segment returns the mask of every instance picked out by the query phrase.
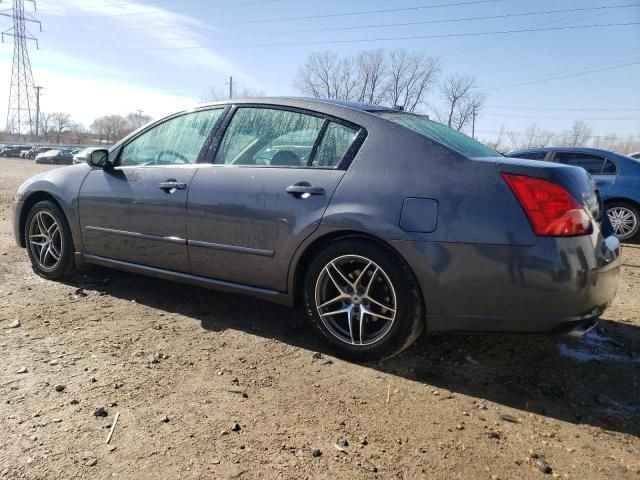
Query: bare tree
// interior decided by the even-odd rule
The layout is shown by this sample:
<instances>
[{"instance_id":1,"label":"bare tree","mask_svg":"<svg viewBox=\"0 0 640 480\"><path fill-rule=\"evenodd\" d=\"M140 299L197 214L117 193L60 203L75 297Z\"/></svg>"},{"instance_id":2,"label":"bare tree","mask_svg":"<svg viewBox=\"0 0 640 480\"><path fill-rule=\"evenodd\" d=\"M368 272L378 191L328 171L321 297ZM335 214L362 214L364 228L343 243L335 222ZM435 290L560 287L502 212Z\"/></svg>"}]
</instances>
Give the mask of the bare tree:
<instances>
[{"instance_id":1,"label":"bare tree","mask_svg":"<svg viewBox=\"0 0 640 480\"><path fill-rule=\"evenodd\" d=\"M339 58L335 52L325 51L311 54L300 68L294 81L294 87L306 95L318 98L365 101L369 103L378 104L401 105L408 111L414 111L424 103L429 88L434 85L440 70L439 60L422 53L410 53L404 50L393 50L387 54L384 50L361 51L353 57Z\"/></svg>"},{"instance_id":2,"label":"bare tree","mask_svg":"<svg viewBox=\"0 0 640 480\"><path fill-rule=\"evenodd\" d=\"M358 90L357 101L366 102L372 104L378 104L382 103L384 99L388 72L385 51L381 49L375 50L362 51L357 54L355 60L358 78Z\"/></svg>"},{"instance_id":3,"label":"bare tree","mask_svg":"<svg viewBox=\"0 0 640 480\"><path fill-rule=\"evenodd\" d=\"M559 142L561 146L578 147L585 146L591 137L591 128L585 121L576 121L570 130L565 130L562 134Z\"/></svg>"},{"instance_id":4,"label":"bare tree","mask_svg":"<svg viewBox=\"0 0 640 480\"><path fill-rule=\"evenodd\" d=\"M52 130L56 135L56 143L60 143L62 133L68 130L72 123L71 115L67 113L61 112L55 112L50 114L50 121L52 126Z\"/></svg>"},{"instance_id":5,"label":"bare tree","mask_svg":"<svg viewBox=\"0 0 640 480\"><path fill-rule=\"evenodd\" d=\"M444 101L444 112L438 113L438 118L450 127L460 130L469 124L472 120L474 114L478 114L484 104L486 97L484 93L478 91L475 77L450 74L442 83L440 89L442 97Z\"/></svg>"},{"instance_id":6,"label":"bare tree","mask_svg":"<svg viewBox=\"0 0 640 480\"><path fill-rule=\"evenodd\" d=\"M618 136L614 133L610 133L602 137L595 137L593 143L594 147L600 148L608 150L615 150L618 142Z\"/></svg>"},{"instance_id":7,"label":"bare tree","mask_svg":"<svg viewBox=\"0 0 640 480\"><path fill-rule=\"evenodd\" d=\"M137 130L139 128L148 123L152 120L152 116L142 114L141 112L134 112L130 113L126 116L126 120L131 131Z\"/></svg>"},{"instance_id":8,"label":"bare tree","mask_svg":"<svg viewBox=\"0 0 640 480\"><path fill-rule=\"evenodd\" d=\"M126 119L120 115L108 115L95 119L91 126L91 130L98 135L100 142L106 141L109 142L113 142L130 132L130 127Z\"/></svg>"},{"instance_id":9,"label":"bare tree","mask_svg":"<svg viewBox=\"0 0 640 480\"><path fill-rule=\"evenodd\" d=\"M409 53L405 50L399 49L389 52L389 59L387 89L387 101L392 106L401 106L407 111L413 112L425 102L425 97L430 87L434 85L440 72L440 63L437 58L428 56L424 53Z\"/></svg>"},{"instance_id":10,"label":"bare tree","mask_svg":"<svg viewBox=\"0 0 640 480\"><path fill-rule=\"evenodd\" d=\"M218 91L215 86L210 86L208 89L199 99L203 102L210 102L228 99L228 93L222 91ZM234 88L234 98L247 97L261 97L265 96L265 91L259 89L243 86L240 88Z\"/></svg>"},{"instance_id":11,"label":"bare tree","mask_svg":"<svg viewBox=\"0 0 640 480\"><path fill-rule=\"evenodd\" d=\"M78 123L72 123L68 130L68 137L71 142L77 144L85 143L87 140L87 135L88 133L86 128L82 124Z\"/></svg>"},{"instance_id":12,"label":"bare tree","mask_svg":"<svg viewBox=\"0 0 640 480\"><path fill-rule=\"evenodd\" d=\"M517 132L512 131L508 131L507 134L511 146L511 150L516 150L520 148L521 143L520 138L520 134Z\"/></svg>"},{"instance_id":13,"label":"bare tree","mask_svg":"<svg viewBox=\"0 0 640 480\"><path fill-rule=\"evenodd\" d=\"M502 124L498 133L498 135L496 139L492 142L487 142L488 145L495 150L499 152L504 151L504 145L503 145L505 134L505 129L504 124Z\"/></svg>"},{"instance_id":14,"label":"bare tree","mask_svg":"<svg viewBox=\"0 0 640 480\"><path fill-rule=\"evenodd\" d=\"M294 86L303 93L312 97L319 98L335 98L336 85L334 84L339 61L337 53L330 51L316 52L311 54L300 68L294 81Z\"/></svg>"},{"instance_id":15,"label":"bare tree","mask_svg":"<svg viewBox=\"0 0 640 480\"><path fill-rule=\"evenodd\" d=\"M51 130L52 124L52 114L46 113L44 112L40 112L39 120L40 122L39 129L44 138L45 142L49 142L49 134Z\"/></svg>"}]
</instances>

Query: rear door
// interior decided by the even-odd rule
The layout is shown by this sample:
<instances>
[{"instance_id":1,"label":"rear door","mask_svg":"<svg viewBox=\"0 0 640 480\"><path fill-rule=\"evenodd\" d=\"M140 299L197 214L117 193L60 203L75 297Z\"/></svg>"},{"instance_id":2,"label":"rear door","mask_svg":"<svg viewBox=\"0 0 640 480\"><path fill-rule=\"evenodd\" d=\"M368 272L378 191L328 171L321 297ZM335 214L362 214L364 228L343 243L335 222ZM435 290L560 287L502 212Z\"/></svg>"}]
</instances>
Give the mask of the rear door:
<instances>
[{"instance_id":1,"label":"rear door","mask_svg":"<svg viewBox=\"0 0 640 480\"><path fill-rule=\"evenodd\" d=\"M271 107L242 106L235 110L217 150L214 163L208 167L199 169L190 187L187 219L191 270L194 274L247 285L284 291L289 263L293 253L304 239L317 228L332 196L344 173L345 159L353 155L364 134L358 127L310 113Z\"/></svg>"},{"instance_id":2,"label":"rear door","mask_svg":"<svg viewBox=\"0 0 640 480\"><path fill-rule=\"evenodd\" d=\"M95 169L90 172L81 188L79 205L81 229L85 252L92 255L181 272L189 272L186 232L186 211L188 188L199 164L197 163L213 128L222 113L223 109L199 110L171 118L148 129L121 147L114 169Z\"/></svg>"}]
</instances>

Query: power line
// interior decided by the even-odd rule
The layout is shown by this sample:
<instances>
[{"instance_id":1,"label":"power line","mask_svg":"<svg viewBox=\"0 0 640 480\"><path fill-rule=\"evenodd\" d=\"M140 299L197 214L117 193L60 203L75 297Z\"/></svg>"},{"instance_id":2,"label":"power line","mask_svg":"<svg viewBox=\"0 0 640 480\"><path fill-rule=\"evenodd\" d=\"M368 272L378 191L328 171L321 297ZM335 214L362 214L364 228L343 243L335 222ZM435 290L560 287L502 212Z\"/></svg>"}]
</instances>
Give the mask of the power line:
<instances>
[{"instance_id":1,"label":"power line","mask_svg":"<svg viewBox=\"0 0 640 480\"><path fill-rule=\"evenodd\" d=\"M246 20L225 22L203 25L184 25L184 26L204 28L222 26L248 24L269 23L289 21L310 20L329 18L346 17L385 13L391 13L415 11L462 6L467 6L508 1L510 0L467 0L467 1L429 5L385 9L365 10L349 12L312 15L281 17L277 18ZM159 10L156 12L141 12L122 14L114 14L100 15L88 17L66 17L75 19L84 18L95 18L139 15L166 14L167 10ZM172 13L182 13L212 8L212 6L200 7L202 8L176 11L169 11ZM136 30L139 28L127 28L122 30ZM149 29L156 29L156 27L149 27ZM244 4L233 4L237 6Z\"/></svg>"},{"instance_id":2,"label":"power line","mask_svg":"<svg viewBox=\"0 0 640 480\"><path fill-rule=\"evenodd\" d=\"M502 131L486 130L478 130L478 133L489 134L504 135L513 136L511 135L520 136L532 136L531 132L518 132L505 129L501 132ZM616 135L609 134L607 135L590 135L584 138L605 138L607 139L615 137ZM543 134L533 134L534 137L538 137ZM621 136L617 138L625 138Z\"/></svg>"},{"instance_id":3,"label":"power line","mask_svg":"<svg viewBox=\"0 0 640 480\"><path fill-rule=\"evenodd\" d=\"M519 106L507 105L509 106L499 105L484 105L483 108L500 109L524 110L543 111L580 111L595 112L599 111L608 112L614 111L619 112L625 111L636 112L640 112L640 108L632 108L622 107L618 108L612 107L565 107L545 108L541 107Z\"/></svg>"},{"instance_id":4,"label":"power line","mask_svg":"<svg viewBox=\"0 0 640 480\"><path fill-rule=\"evenodd\" d=\"M579 29L602 28L619 27L640 25L640 22L628 22L624 23L614 23L568 26L540 28L532 28L508 30L441 34L418 35L404 36L382 37L358 39L340 40L307 41L251 44L221 45L216 45L216 48L248 48L307 45L341 44L390 41L397 40L409 40L439 38L470 37L492 35L500 35L513 33L574 30ZM138 50L187 50L210 49L210 46L200 45L193 46L155 47L151 46L111 48L90 48L91 51L115 51ZM59 50L70 51L87 50L87 48L74 48L70 49L56 49Z\"/></svg>"},{"instance_id":5,"label":"power line","mask_svg":"<svg viewBox=\"0 0 640 480\"><path fill-rule=\"evenodd\" d=\"M470 21L477 21L545 15L561 13L572 13L590 11L596 11L620 9L634 7L640 7L640 3L632 3L634 4L610 5L552 10L546 10L506 14L482 16L416 21L351 26L307 29L265 32L251 32L235 33L220 35L207 36L207 39L232 38L235 37L251 37L267 35L281 35L335 31L345 31L377 28L398 27L435 24L448 23L454 23ZM163 39L198 39L201 37L187 36L163 36Z\"/></svg>"},{"instance_id":6,"label":"power line","mask_svg":"<svg viewBox=\"0 0 640 480\"><path fill-rule=\"evenodd\" d=\"M543 83L550 81L584 75L604 71L608 71L616 69L623 68L634 65L640 64L640 61L634 61L615 65L598 68L598 64L592 67L585 67L579 70L586 70L570 73L559 74L538 80L524 81L495 87L485 88L484 91L491 91L529 85Z\"/></svg>"},{"instance_id":7,"label":"power line","mask_svg":"<svg viewBox=\"0 0 640 480\"><path fill-rule=\"evenodd\" d=\"M163 10L159 9L154 11L139 12L141 11L133 12L108 14L73 16L65 16L65 18L77 20L83 19L132 16L153 15L172 13L179 13L190 12L194 10L206 10L218 8L226 8L280 2L286 0L253 0L239 3L228 3L224 4L208 5L196 8L177 10ZM124 3L119 4L103 4L103 6L114 6L119 5L123 6L144 7L146 4Z\"/></svg>"},{"instance_id":8,"label":"power line","mask_svg":"<svg viewBox=\"0 0 640 480\"><path fill-rule=\"evenodd\" d=\"M492 117L520 118L535 120L573 120L576 118L565 117L543 116L520 115L504 114L487 113L483 112L482 115ZM580 120L591 121L640 121L640 117L612 117L586 118L580 117Z\"/></svg>"}]
</instances>

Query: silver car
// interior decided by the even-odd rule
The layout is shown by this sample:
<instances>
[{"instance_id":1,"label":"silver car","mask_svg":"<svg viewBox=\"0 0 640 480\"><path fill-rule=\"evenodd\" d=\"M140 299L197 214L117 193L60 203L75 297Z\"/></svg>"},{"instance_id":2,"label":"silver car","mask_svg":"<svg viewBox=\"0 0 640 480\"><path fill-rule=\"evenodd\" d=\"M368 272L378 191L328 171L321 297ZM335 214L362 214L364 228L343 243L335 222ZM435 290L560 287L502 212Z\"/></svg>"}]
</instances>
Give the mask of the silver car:
<instances>
[{"instance_id":1,"label":"silver car","mask_svg":"<svg viewBox=\"0 0 640 480\"><path fill-rule=\"evenodd\" d=\"M180 112L144 127L107 150L94 150L86 163L38 174L19 188L13 210L16 242L25 248L37 274L55 280L88 263L301 306L318 332L341 356L357 360L388 357L405 349L421 332L462 331L491 332L580 332L592 326L616 294L620 263L620 244L603 218L602 203L585 170L570 166L505 158L477 141L421 116L367 104L288 98L264 98L215 103Z\"/></svg>"}]
</instances>

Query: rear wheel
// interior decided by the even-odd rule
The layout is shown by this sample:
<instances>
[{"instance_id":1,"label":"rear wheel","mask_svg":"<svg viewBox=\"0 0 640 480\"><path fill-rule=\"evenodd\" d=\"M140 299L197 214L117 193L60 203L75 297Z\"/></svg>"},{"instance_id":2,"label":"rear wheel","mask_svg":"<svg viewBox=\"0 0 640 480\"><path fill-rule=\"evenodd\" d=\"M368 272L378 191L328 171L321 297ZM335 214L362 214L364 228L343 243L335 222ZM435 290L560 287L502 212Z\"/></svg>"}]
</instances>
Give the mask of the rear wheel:
<instances>
[{"instance_id":1,"label":"rear wheel","mask_svg":"<svg viewBox=\"0 0 640 480\"><path fill-rule=\"evenodd\" d=\"M634 205L624 202L618 202L607 204L607 213L614 233L620 240L627 240L635 237L640 229L640 218L638 210Z\"/></svg>"},{"instance_id":2,"label":"rear wheel","mask_svg":"<svg viewBox=\"0 0 640 480\"><path fill-rule=\"evenodd\" d=\"M424 327L424 309L416 280L406 264L391 250L371 242L359 239L345 239L331 243L315 256L308 269L304 289L305 308L312 325L341 356L358 361L364 361L392 357L408 347L417 337Z\"/></svg>"},{"instance_id":3,"label":"rear wheel","mask_svg":"<svg viewBox=\"0 0 640 480\"><path fill-rule=\"evenodd\" d=\"M25 238L28 255L35 272L48 279L58 279L73 273L74 269L73 251L74 249L69 226L64 214L58 205L50 201L42 201L35 204L29 212L25 224Z\"/></svg>"}]
</instances>

